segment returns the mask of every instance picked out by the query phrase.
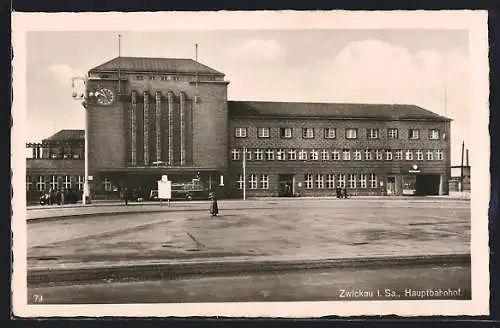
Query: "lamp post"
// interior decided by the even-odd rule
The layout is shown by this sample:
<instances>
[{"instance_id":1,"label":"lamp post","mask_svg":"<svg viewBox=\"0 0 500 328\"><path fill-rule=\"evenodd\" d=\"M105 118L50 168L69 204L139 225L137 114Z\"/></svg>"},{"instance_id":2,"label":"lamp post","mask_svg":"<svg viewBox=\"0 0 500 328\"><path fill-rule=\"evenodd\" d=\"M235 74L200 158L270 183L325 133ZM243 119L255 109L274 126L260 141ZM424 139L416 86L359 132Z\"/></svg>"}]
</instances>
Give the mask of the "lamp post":
<instances>
[{"instance_id":1,"label":"lamp post","mask_svg":"<svg viewBox=\"0 0 500 328\"><path fill-rule=\"evenodd\" d=\"M87 111L85 111L84 146L84 180L83 191L82 204L85 205L87 204L87 198L89 195L89 185L88 180L89 176L88 153L88 115ZM73 99L82 101L82 105L86 110L85 100L86 102L87 94L86 86L87 84L87 77L72 77L72 86L73 90L72 95Z\"/></svg>"}]
</instances>

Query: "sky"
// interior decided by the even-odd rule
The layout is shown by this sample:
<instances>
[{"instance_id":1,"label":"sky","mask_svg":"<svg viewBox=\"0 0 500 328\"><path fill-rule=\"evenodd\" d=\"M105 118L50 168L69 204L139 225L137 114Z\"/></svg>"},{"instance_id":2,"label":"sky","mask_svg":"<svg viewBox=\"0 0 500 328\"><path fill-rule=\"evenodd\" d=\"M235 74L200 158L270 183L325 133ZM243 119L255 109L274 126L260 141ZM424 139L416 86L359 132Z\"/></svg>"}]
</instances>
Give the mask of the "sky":
<instances>
[{"instance_id":1,"label":"sky","mask_svg":"<svg viewBox=\"0 0 500 328\"><path fill-rule=\"evenodd\" d=\"M451 133L452 165L459 165L462 140L469 147L469 86L470 80L468 35L466 30L394 29L386 30L363 29L356 30L318 29L288 30L185 30L153 32L147 31L63 32L53 31L27 32L26 90L27 94L27 142L41 140L62 129L84 129L84 110L81 103L72 99L71 76L82 76L90 69L118 55L118 34L122 35L121 56L195 58L195 43L199 44L198 58L200 62L226 74L229 81L228 100L258 100L279 101L414 104L453 119Z\"/></svg>"}]
</instances>

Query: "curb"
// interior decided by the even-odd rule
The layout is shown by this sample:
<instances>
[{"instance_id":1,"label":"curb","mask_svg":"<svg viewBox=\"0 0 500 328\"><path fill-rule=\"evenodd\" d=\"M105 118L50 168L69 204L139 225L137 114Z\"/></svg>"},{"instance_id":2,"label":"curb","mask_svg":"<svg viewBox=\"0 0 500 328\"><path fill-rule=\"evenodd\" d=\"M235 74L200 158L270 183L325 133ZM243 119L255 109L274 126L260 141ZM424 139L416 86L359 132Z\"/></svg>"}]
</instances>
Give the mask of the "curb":
<instances>
[{"instance_id":1,"label":"curb","mask_svg":"<svg viewBox=\"0 0 500 328\"><path fill-rule=\"evenodd\" d=\"M94 282L105 280L114 280L137 279L145 280L166 279L174 279L189 276L201 275L205 276L255 274L265 272L272 272L321 269L360 268L375 268L399 266L458 265L470 265L471 261L470 254L447 254L443 255L410 256L400 257L379 257L336 259L308 260L291 260L283 261L275 260L261 261L257 260L243 261L219 261L191 263L171 263L124 265L79 268L75 269L47 269L27 270L27 281L29 285L34 285L56 283L71 283Z\"/></svg>"}]
</instances>

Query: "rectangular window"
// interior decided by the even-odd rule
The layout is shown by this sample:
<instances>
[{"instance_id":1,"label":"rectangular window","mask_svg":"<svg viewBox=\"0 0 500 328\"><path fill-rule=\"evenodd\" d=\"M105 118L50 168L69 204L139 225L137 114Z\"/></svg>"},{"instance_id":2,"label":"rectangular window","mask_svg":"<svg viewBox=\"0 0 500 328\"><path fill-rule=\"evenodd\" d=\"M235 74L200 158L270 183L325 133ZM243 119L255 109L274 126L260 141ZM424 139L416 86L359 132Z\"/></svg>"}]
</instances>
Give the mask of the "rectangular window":
<instances>
[{"instance_id":1,"label":"rectangular window","mask_svg":"<svg viewBox=\"0 0 500 328\"><path fill-rule=\"evenodd\" d=\"M377 188L377 180L375 174L370 174L369 178L370 188Z\"/></svg>"},{"instance_id":2,"label":"rectangular window","mask_svg":"<svg viewBox=\"0 0 500 328\"><path fill-rule=\"evenodd\" d=\"M405 159L410 161L413 160L413 152L411 150L407 150L405 154Z\"/></svg>"},{"instance_id":3,"label":"rectangular window","mask_svg":"<svg viewBox=\"0 0 500 328\"><path fill-rule=\"evenodd\" d=\"M282 149L278 149L276 153L276 159L279 160L285 160L286 158L285 151Z\"/></svg>"},{"instance_id":4,"label":"rectangular window","mask_svg":"<svg viewBox=\"0 0 500 328\"><path fill-rule=\"evenodd\" d=\"M389 161L393 159L393 155L391 150L385 150L385 159Z\"/></svg>"},{"instance_id":5,"label":"rectangular window","mask_svg":"<svg viewBox=\"0 0 500 328\"><path fill-rule=\"evenodd\" d=\"M311 174L305 174L304 178L305 186L306 189L312 189L313 187L313 175Z\"/></svg>"},{"instance_id":6,"label":"rectangular window","mask_svg":"<svg viewBox=\"0 0 500 328\"><path fill-rule=\"evenodd\" d=\"M65 175L63 184L65 189L70 189L71 187L71 178L70 176L66 176Z\"/></svg>"},{"instance_id":7,"label":"rectangular window","mask_svg":"<svg viewBox=\"0 0 500 328\"><path fill-rule=\"evenodd\" d=\"M261 174L260 177L260 188L263 189L269 189L269 176L266 174Z\"/></svg>"},{"instance_id":8,"label":"rectangular window","mask_svg":"<svg viewBox=\"0 0 500 328\"><path fill-rule=\"evenodd\" d=\"M112 185L111 181L107 178L106 177L103 183L104 185L104 190L107 191L111 191L112 189Z\"/></svg>"},{"instance_id":9,"label":"rectangular window","mask_svg":"<svg viewBox=\"0 0 500 328\"><path fill-rule=\"evenodd\" d=\"M345 188L345 174L338 174L337 181L337 187L340 188Z\"/></svg>"},{"instance_id":10,"label":"rectangular window","mask_svg":"<svg viewBox=\"0 0 500 328\"><path fill-rule=\"evenodd\" d=\"M409 139L413 139L415 140L420 138L420 134L418 129L410 129L409 132Z\"/></svg>"},{"instance_id":11,"label":"rectangular window","mask_svg":"<svg viewBox=\"0 0 500 328\"><path fill-rule=\"evenodd\" d=\"M429 139L433 140L437 140L439 139L440 131L437 129L430 129L429 132Z\"/></svg>"},{"instance_id":12,"label":"rectangular window","mask_svg":"<svg viewBox=\"0 0 500 328\"><path fill-rule=\"evenodd\" d=\"M355 174L348 174L348 187L351 188L356 188L356 178Z\"/></svg>"},{"instance_id":13,"label":"rectangular window","mask_svg":"<svg viewBox=\"0 0 500 328\"><path fill-rule=\"evenodd\" d=\"M270 136L270 129L265 127L260 127L262 128L258 128L258 138L269 138Z\"/></svg>"},{"instance_id":14,"label":"rectangular window","mask_svg":"<svg viewBox=\"0 0 500 328\"><path fill-rule=\"evenodd\" d=\"M361 151L359 150L355 150L354 153L354 160L362 160Z\"/></svg>"},{"instance_id":15,"label":"rectangular window","mask_svg":"<svg viewBox=\"0 0 500 328\"><path fill-rule=\"evenodd\" d=\"M303 150L302 149L299 153L299 160L305 160L303 161L307 160L307 151Z\"/></svg>"},{"instance_id":16,"label":"rectangular window","mask_svg":"<svg viewBox=\"0 0 500 328\"><path fill-rule=\"evenodd\" d=\"M235 136L238 138L243 138L247 137L247 128L243 127L236 127L235 130Z\"/></svg>"},{"instance_id":17,"label":"rectangular window","mask_svg":"<svg viewBox=\"0 0 500 328\"><path fill-rule=\"evenodd\" d=\"M423 154L422 150L417 150L416 153L417 160L422 161L423 159Z\"/></svg>"},{"instance_id":18,"label":"rectangular window","mask_svg":"<svg viewBox=\"0 0 500 328\"><path fill-rule=\"evenodd\" d=\"M78 176L77 179L77 184L78 190L83 190L84 182L84 176Z\"/></svg>"},{"instance_id":19,"label":"rectangular window","mask_svg":"<svg viewBox=\"0 0 500 328\"><path fill-rule=\"evenodd\" d=\"M238 176L237 185L239 190L242 190L244 187L244 178L242 174L239 174Z\"/></svg>"},{"instance_id":20,"label":"rectangular window","mask_svg":"<svg viewBox=\"0 0 500 328\"><path fill-rule=\"evenodd\" d=\"M155 80L155 76L149 76L149 80Z\"/></svg>"},{"instance_id":21,"label":"rectangular window","mask_svg":"<svg viewBox=\"0 0 500 328\"><path fill-rule=\"evenodd\" d=\"M252 160L252 151L248 149L246 149L246 160Z\"/></svg>"},{"instance_id":22,"label":"rectangular window","mask_svg":"<svg viewBox=\"0 0 500 328\"><path fill-rule=\"evenodd\" d=\"M338 161L339 159L340 161L340 151L336 149L334 151L333 149L332 156L332 160Z\"/></svg>"},{"instance_id":23,"label":"rectangular window","mask_svg":"<svg viewBox=\"0 0 500 328\"><path fill-rule=\"evenodd\" d=\"M403 154L402 150L396 150L395 153L395 160L401 160L403 159L402 155L403 157L402 153Z\"/></svg>"},{"instance_id":24,"label":"rectangular window","mask_svg":"<svg viewBox=\"0 0 500 328\"><path fill-rule=\"evenodd\" d=\"M346 131L346 139L356 139L357 137L357 129L353 128L347 128Z\"/></svg>"},{"instance_id":25,"label":"rectangular window","mask_svg":"<svg viewBox=\"0 0 500 328\"><path fill-rule=\"evenodd\" d=\"M439 161L443 160L444 156L443 155L443 151L441 150L437 150L436 153L437 160L441 160Z\"/></svg>"},{"instance_id":26,"label":"rectangular window","mask_svg":"<svg viewBox=\"0 0 500 328\"><path fill-rule=\"evenodd\" d=\"M232 149L231 153L232 159L233 160L240 160L240 153L239 149Z\"/></svg>"},{"instance_id":27,"label":"rectangular window","mask_svg":"<svg viewBox=\"0 0 500 328\"><path fill-rule=\"evenodd\" d=\"M324 175L320 174L317 174L316 179L316 188L321 189L325 188L324 187Z\"/></svg>"},{"instance_id":28,"label":"rectangular window","mask_svg":"<svg viewBox=\"0 0 500 328\"><path fill-rule=\"evenodd\" d=\"M367 188L367 175L365 174L360 174L360 188Z\"/></svg>"},{"instance_id":29,"label":"rectangular window","mask_svg":"<svg viewBox=\"0 0 500 328\"><path fill-rule=\"evenodd\" d=\"M266 152L266 159L267 161L271 161L274 160L274 150L270 149L267 149Z\"/></svg>"},{"instance_id":30,"label":"rectangular window","mask_svg":"<svg viewBox=\"0 0 500 328\"><path fill-rule=\"evenodd\" d=\"M325 128L324 131L324 138L327 139L335 139L336 137L336 129L334 128Z\"/></svg>"},{"instance_id":31,"label":"rectangular window","mask_svg":"<svg viewBox=\"0 0 500 328\"><path fill-rule=\"evenodd\" d=\"M334 189L335 187L335 181L334 174L327 174L326 181L326 185L328 189Z\"/></svg>"},{"instance_id":32,"label":"rectangular window","mask_svg":"<svg viewBox=\"0 0 500 328\"><path fill-rule=\"evenodd\" d=\"M32 183L31 176L26 176L26 190L29 191L31 190Z\"/></svg>"},{"instance_id":33,"label":"rectangular window","mask_svg":"<svg viewBox=\"0 0 500 328\"><path fill-rule=\"evenodd\" d=\"M365 152L365 160L372 160L372 154L370 149L366 149Z\"/></svg>"},{"instance_id":34,"label":"rectangular window","mask_svg":"<svg viewBox=\"0 0 500 328\"><path fill-rule=\"evenodd\" d=\"M375 149L375 154L376 160L383 160L383 158L382 151L378 149L376 151Z\"/></svg>"},{"instance_id":35,"label":"rectangular window","mask_svg":"<svg viewBox=\"0 0 500 328\"><path fill-rule=\"evenodd\" d=\"M378 139L379 137L379 130L377 129L367 129L367 138L370 139Z\"/></svg>"},{"instance_id":36,"label":"rectangular window","mask_svg":"<svg viewBox=\"0 0 500 328\"><path fill-rule=\"evenodd\" d=\"M144 80L144 76L140 75L137 75L136 78L138 80Z\"/></svg>"},{"instance_id":37,"label":"rectangular window","mask_svg":"<svg viewBox=\"0 0 500 328\"><path fill-rule=\"evenodd\" d=\"M313 149L310 153L310 159L313 160L318 160L319 155L317 150L315 150Z\"/></svg>"},{"instance_id":38,"label":"rectangular window","mask_svg":"<svg viewBox=\"0 0 500 328\"><path fill-rule=\"evenodd\" d=\"M280 128L280 137L285 139L292 138L292 128L287 127L285 128Z\"/></svg>"},{"instance_id":39,"label":"rectangular window","mask_svg":"<svg viewBox=\"0 0 500 328\"><path fill-rule=\"evenodd\" d=\"M249 188L252 189L257 189L257 178L256 174L250 174L249 177Z\"/></svg>"},{"instance_id":40,"label":"rectangular window","mask_svg":"<svg viewBox=\"0 0 500 328\"><path fill-rule=\"evenodd\" d=\"M263 160L263 151L260 149L256 149L255 152L255 160Z\"/></svg>"},{"instance_id":41,"label":"rectangular window","mask_svg":"<svg viewBox=\"0 0 500 328\"><path fill-rule=\"evenodd\" d=\"M289 150L288 153L288 159L291 160L296 160L297 156L296 150L292 149L293 150Z\"/></svg>"},{"instance_id":42,"label":"rectangular window","mask_svg":"<svg viewBox=\"0 0 500 328\"><path fill-rule=\"evenodd\" d=\"M312 128L303 128L302 131L302 137L305 139L310 139L314 138L314 129Z\"/></svg>"},{"instance_id":43,"label":"rectangular window","mask_svg":"<svg viewBox=\"0 0 500 328\"><path fill-rule=\"evenodd\" d=\"M433 154L432 150L427 150L426 155L427 155L427 159L428 161L432 161L433 159Z\"/></svg>"},{"instance_id":44,"label":"rectangular window","mask_svg":"<svg viewBox=\"0 0 500 328\"><path fill-rule=\"evenodd\" d=\"M57 176L51 176L50 184L50 188L53 190L58 190L58 181Z\"/></svg>"},{"instance_id":45,"label":"rectangular window","mask_svg":"<svg viewBox=\"0 0 500 328\"><path fill-rule=\"evenodd\" d=\"M45 177L43 176L39 176L38 180L36 184L37 191L45 191L46 187L45 181Z\"/></svg>"},{"instance_id":46,"label":"rectangular window","mask_svg":"<svg viewBox=\"0 0 500 328\"><path fill-rule=\"evenodd\" d=\"M387 135L388 139L398 139L398 129L396 128L388 128L387 131Z\"/></svg>"},{"instance_id":47,"label":"rectangular window","mask_svg":"<svg viewBox=\"0 0 500 328\"><path fill-rule=\"evenodd\" d=\"M343 149L343 160L350 160L350 153L349 149Z\"/></svg>"},{"instance_id":48,"label":"rectangular window","mask_svg":"<svg viewBox=\"0 0 500 328\"><path fill-rule=\"evenodd\" d=\"M322 150L321 154L321 158L324 162L325 161L329 160L329 152L326 150Z\"/></svg>"}]
</instances>

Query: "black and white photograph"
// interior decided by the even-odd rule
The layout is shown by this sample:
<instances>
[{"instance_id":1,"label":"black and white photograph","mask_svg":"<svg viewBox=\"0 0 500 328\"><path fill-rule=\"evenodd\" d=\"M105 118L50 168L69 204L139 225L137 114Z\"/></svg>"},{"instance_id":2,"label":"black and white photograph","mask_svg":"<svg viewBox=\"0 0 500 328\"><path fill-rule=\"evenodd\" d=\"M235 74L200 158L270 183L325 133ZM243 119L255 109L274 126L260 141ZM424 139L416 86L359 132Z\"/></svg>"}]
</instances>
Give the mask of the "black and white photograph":
<instances>
[{"instance_id":1,"label":"black and white photograph","mask_svg":"<svg viewBox=\"0 0 500 328\"><path fill-rule=\"evenodd\" d=\"M12 202L14 314L24 317L67 316L208 316L311 317L329 315L472 315L489 314L488 224L489 174L487 13L482 11L308 12L206 12L13 14Z\"/></svg>"}]
</instances>

